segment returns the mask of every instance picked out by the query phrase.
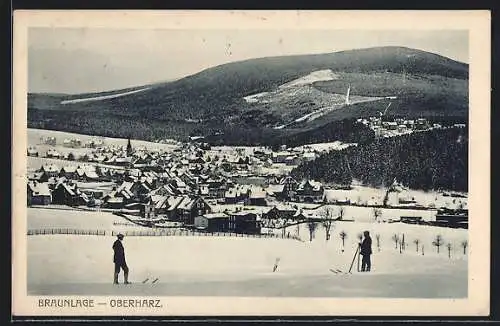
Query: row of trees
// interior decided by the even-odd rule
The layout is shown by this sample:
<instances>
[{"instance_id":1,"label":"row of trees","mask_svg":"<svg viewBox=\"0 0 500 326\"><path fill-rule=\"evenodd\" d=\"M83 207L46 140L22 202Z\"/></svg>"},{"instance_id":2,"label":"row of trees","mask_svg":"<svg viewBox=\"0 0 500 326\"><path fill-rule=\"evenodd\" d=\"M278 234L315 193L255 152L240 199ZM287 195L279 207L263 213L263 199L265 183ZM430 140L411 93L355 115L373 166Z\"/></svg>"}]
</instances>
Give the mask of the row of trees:
<instances>
[{"instance_id":1,"label":"row of trees","mask_svg":"<svg viewBox=\"0 0 500 326\"><path fill-rule=\"evenodd\" d=\"M436 248L438 255L440 252L440 248L444 245L447 249L448 253L448 257L451 258L451 252L453 248L453 244L450 242L446 243L441 235L437 235L432 242L432 245ZM401 238L398 234L395 234L391 237L395 244L395 249L399 249L401 254L406 248L407 244L405 241L404 233ZM418 253L420 248L421 255L425 255L425 250L424 246L418 238L413 240L414 245L415 243L416 252ZM463 251L464 256L468 247L468 240L464 240L459 243ZM378 239L377 242L378 244Z\"/></svg>"},{"instance_id":2,"label":"row of trees","mask_svg":"<svg viewBox=\"0 0 500 326\"><path fill-rule=\"evenodd\" d=\"M53 130L78 133L105 137L124 138L129 137L149 141L170 138L178 140L185 140L190 134L197 125L180 121L164 121L142 118L137 116L115 115L104 112L100 113L96 112L66 111L45 111L33 109L28 109L28 128L33 128Z\"/></svg>"},{"instance_id":3,"label":"row of trees","mask_svg":"<svg viewBox=\"0 0 500 326\"><path fill-rule=\"evenodd\" d=\"M361 181L365 184L373 186L388 186L395 178L410 188L427 190L436 189L445 189L461 191L468 191L468 133L466 128L453 128L449 129L440 129L383 139L338 151L333 151L322 155L313 162L305 162L291 172L297 178L309 178L327 182L344 183L350 183L353 178Z\"/></svg>"},{"instance_id":4,"label":"row of trees","mask_svg":"<svg viewBox=\"0 0 500 326\"><path fill-rule=\"evenodd\" d=\"M319 223L312 220L307 222L307 226L309 233L309 241L312 241L316 232L318 225L322 225L324 227L326 236L326 241L330 240L331 236L332 220L326 220ZM393 234L392 239L395 244L395 249L401 253L406 250L407 244L404 233L403 235ZM445 245L445 241L441 235L437 235L432 242L432 245L436 248L438 255L440 252L440 248ZM417 254L420 249L421 255L425 255L424 246L419 238L413 239ZM349 235L344 231L340 231L339 236L342 242L342 252L344 252L345 242ZM381 243L380 234L376 234L375 236L377 251L381 252ZM468 240L463 240L459 243L463 251L464 256L468 247ZM448 253L448 257L451 258L451 252L453 248L453 244L449 241L446 245ZM360 243L363 239L362 233L357 233L357 239Z\"/></svg>"}]
</instances>

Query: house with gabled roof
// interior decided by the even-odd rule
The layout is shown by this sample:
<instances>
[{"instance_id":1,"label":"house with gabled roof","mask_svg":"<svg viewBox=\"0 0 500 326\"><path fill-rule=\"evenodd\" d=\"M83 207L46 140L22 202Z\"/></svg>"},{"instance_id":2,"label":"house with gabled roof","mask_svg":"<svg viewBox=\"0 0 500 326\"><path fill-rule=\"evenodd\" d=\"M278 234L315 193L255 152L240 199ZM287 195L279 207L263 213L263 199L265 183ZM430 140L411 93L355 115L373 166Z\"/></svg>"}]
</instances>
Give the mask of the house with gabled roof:
<instances>
[{"instance_id":1,"label":"house with gabled roof","mask_svg":"<svg viewBox=\"0 0 500 326\"><path fill-rule=\"evenodd\" d=\"M196 229L205 231L210 232L224 232L228 231L229 215L222 212L218 212L216 213L209 213L199 216L195 217L194 221L194 225Z\"/></svg>"},{"instance_id":2,"label":"house with gabled roof","mask_svg":"<svg viewBox=\"0 0 500 326\"><path fill-rule=\"evenodd\" d=\"M208 184L199 184L198 187L198 195L205 197L205 198L209 197L209 193L210 195Z\"/></svg>"},{"instance_id":3,"label":"house with gabled roof","mask_svg":"<svg viewBox=\"0 0 500 326\"><path fill-rule=\"evenodd\" d=\"M306 179L301 182L298 186L295 192L293 199L300 202L318 203L323 201L324 193L324 188L322 184L313 180Z\"/></svg>"},{"instance_id":4,"label":"house with gabled roof","mask_svg":"<svg viewBox=\"0 0 500 326\"><path fill-rule=\"evenodd\" d=\"M54 164L49 164L47 165L42 165L41 169L38 171L43 172L45 172L48 177L56 177L59 175L60 169Z\"/></svg>"},{"instance_id":5,"label":"house with gabled roof","mask_svg":"<svg viewBox=\"0 0 500 326\"><path fill-rule=\"evenodd\" d=\"M159 194L171 196L181 195L181 192L170 184L166 184L159 188L160 189L156 192Z\"/></svg>"},{"instance_id":6,"label":"house with gabled roof","mask_svg":"<svg viewBox=\"0 0 500 326\"><path fill-rule=\"evenodd\" d=\"M133 202L142 202L148 197L151 190L145 183L138 181L133 182L125 181L115 190L113 197L124 197L124 203L127 204Z\"/></svg>"},{"instance_id":7,"label":"house with gabled roof","mask_svg":"<svg viewBox=\"0 0 500 326\"><path fill-rule=\"evenodd\" d=\"M260 234L261 228L261 221L257 213L254 211L239 210L239 211L229 213L228 231L237 233L252 234Z\"/></svg>"},{"instance_id":8,"label":"house with gabled roof","mask_svg":"<svg viewBox=\"0 0 500 326\"><path fill-rule=\"evenodd\" d=\"M249 205L256 206L267 206L267 194L265 190L262 188L254 187L250 190L249 199Z\"/></svg>"},{"instance_id":9,"label":"house with gabled roof","mask_svg":"<svg viewBox=\"0 0 500 326\"><path fill-rule=\"evenodd\" d=\"M55 204L60 204L64 205L73 206L84 205L88 199L86 195L81 192L78 188L76 183L71 181L62 180L56 184L52 193L52 202Z\"/></svg>"},{"instance_id":10,"label":"house with gabled roof","mask_svg":"<svg viewBox=\"0 0 500 326\"><path fill-rule=\"evenodd\" d=\"M267 195L275 198L278 200L284 200L286 199L284 195L284 185L276 184L270 184L266 189L266 191Z\"/></svg>"},{"instance_id":11,"label":"house with gabled roof","mask_svg":"<svg viewBox=\"0 0 500 326\"><path fill-rule=\"evenodd\" d=\"M51 158L60 158L61 156L61 154L57 151L54 149L49 149L46 153L46 157Z\"/></svg>"},{"instance_id":12,"label":"house with gabled roof","mask_svg":"<svg viewBox=\"0 0 500 326\"><path fill-rule=\"evenodd\" d=\"M291 200L295 195L296 190L299 184L292 176L289 175L284 177L280 180L279 184L284 186L283 188L282 197L287 200Z\"/></svg>"},{"instance_id":13,"label":"house with gabled roof","mask_svg":"<svg viewBox=\"0 0 500 326\"><path fill-rule=\"evenodd\" d=\"M155 214L158 215L167 215L168 203L168 198L171 196L157 195L152 195L148 198L150 198L149 202L153 205Z\"/></svg>"},{"instance_id":14,"label":"house with gabled roof","mask_svg":"<svg viewBox=\"0 0 500 326\"><path fill-rule=\"evenodd\" d=\"M298 209L294 207L289 205L283 204L278 204L273 206L270 210L263 215L263 218L274 220L275 219L293 219L293 217L296 213Z\"/></svg>"},{"instance_id":15,"label":"house with gabled roof","mask_svg":"<svg viewBox=\"0 0 500 326\"><path fill-rule=\"evenodd\" d=\"M187 225L194 225L194 218L197 216L203 215L211 212L213 210L210 206L202 197L198 196L183 196L182 202L179 202L176 208L176 215L179 220L180 221Z\"/></svg>"},{"instance_id":16,"label":"house with gabled roof","mask_svg":"<svg viewBox=\"0 0 500 326\"><path fill-rule=\"evenodd\" d=\"M77 167L75 166L69 165L61 168L59 175L60 177L64 177L67 179L76 179L77 177Z\"/></svg>"},{"instance_id":17,"label":"house with gabled roof","mask_svg":"<svg viewBox=\"0 0 500 326\"><path fill-rule=\"evenodd\" d=\"M100 178L96 171L87 170L83 172L85 173L84 174L83 179L88 182L96 181L100 180Z\"/></svg>"},{"instance_id":18,"label":"house with gabled roof","mask_svg":"<svg viewBox=\"0 0 500 326\"><path fill-rule=\"evenodd\" d=\"M39 156L39 152L33 147L29 147L27 150L27 156L37 157Z\"/></svg>"},{"instance_id":19,"label":"house with gabled roof","mask_svg":"<svg viewBox=\"0 0 500 326\"><path fill-rule=\"evenodd\" d=\"M29 181L46 182L47 182L49 178L45 172L41 171L39 172L33 172L28 174L27 176Z\"/></svg>"},{"instance_id":20,"label":"house with gabled roof","mask_svg":"<svg viewBox=\"0 0 500 326\"><path fill-rule=\"evenodd\" d=\"M51 204L52 200L52 194L47 183L42 183L35 181L30 181L27 185L27 206L36 205L47 205Z\"/></svg>"}]
</instances>

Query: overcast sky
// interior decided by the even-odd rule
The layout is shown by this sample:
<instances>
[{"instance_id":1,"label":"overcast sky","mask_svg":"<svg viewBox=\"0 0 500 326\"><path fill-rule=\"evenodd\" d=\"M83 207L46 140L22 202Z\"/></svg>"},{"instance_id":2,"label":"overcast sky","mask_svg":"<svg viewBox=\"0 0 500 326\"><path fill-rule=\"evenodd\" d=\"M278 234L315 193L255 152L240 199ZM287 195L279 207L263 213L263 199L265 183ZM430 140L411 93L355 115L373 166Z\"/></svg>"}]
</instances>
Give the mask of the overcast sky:
<instances>
[{"instance_id":1,"label":"overcast sky","mask_svg":"<svg viewBox=\"0 0 500 326\"><path fill-rule=\"evenodd\" d=\"M341 31L287 30L283 31L265 30L124 30L77 28L30 28L28 36L29 49L28 54L28 87L31 92L82 93L117 89L174 79L198 72L206 68L229 62L259 57L300 54L325 53L343 50L379 46L404 46L428 51L460 61L468 63L468 31Z\"/></svg>"}]
</instances>

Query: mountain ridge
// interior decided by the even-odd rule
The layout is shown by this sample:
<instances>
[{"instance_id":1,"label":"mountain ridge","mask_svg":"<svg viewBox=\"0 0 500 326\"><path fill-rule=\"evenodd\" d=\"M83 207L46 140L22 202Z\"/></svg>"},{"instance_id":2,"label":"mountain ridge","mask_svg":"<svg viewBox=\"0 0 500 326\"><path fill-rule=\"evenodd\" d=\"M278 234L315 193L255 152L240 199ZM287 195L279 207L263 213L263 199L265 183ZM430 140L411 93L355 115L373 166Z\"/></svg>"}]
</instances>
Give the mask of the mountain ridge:
<instances>
[{"instance_id":1,"label":"mountain ridge","mask_svg":"<svg viewBox=\"0 0 500 326\"><path fill-rule=\"evenodd\" d=\"M104 118L108 121L114 121L119 130L124 129L125 122L120 124L120 120L141 120L143 125L149 122L159 128L162 123L166 131L154 131L154 135L170 137L169 130L176 130L175 136L184 137L200 130L248 127L256 129L269 128L280 123L287 123L289 119L312 112L329 103L331 95L344 94L349 84L352 95L367 93L374 97L394 91L398 96L391 108L403 115L418 116L437 116L466 117L468 112L468 65L440 55L410 48L393 46L347 50L322 54L278 56L250 59L222 64L173 81L134 87L127 90L150 87L150 89L130 95L90 102L60 104L62 100L74 99L83 95L49 96L28 93L28 110L32 111L30 123L42 128L70 128L63 125L69 115L87 121L87 127L101 134L103 129L98 120ZM309 86L326 94L326 104L314 98L306 98L302 95L290 95L285 102L267 103L247 103L243 97L273 90L284 84L318 70L329 69L340 76L338 80L316 82ZM340 106L339 114L344 118L354 118L367 110L346 110ZM385 106L387 101L353 106L374 108L369 112L379 110L378 106ZM294 127L298 133L309 128L308 124ZM89 94L91 95L116 94L125 90ZM333 121L337 119L334 111L327 114ZM185 132L180 133L177 125L185 125Z\"/></svg>"}]
</instances>

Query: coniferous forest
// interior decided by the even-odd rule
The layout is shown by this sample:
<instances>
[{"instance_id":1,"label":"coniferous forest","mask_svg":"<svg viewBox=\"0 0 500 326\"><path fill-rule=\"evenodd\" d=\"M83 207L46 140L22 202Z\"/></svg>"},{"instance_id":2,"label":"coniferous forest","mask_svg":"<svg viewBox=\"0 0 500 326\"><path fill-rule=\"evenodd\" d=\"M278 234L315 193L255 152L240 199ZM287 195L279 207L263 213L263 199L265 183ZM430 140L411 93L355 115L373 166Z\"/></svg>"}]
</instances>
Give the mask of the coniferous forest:
<instances>
[{"instance_id":1,"label":"coniferous forest","mask_svg":"<svg viewBox=\"0 0 500 326\"><path fill-rule=\"evenodd\" d=\"M414 189L431 190L437 190L442 189L458 191L468 191L468 132L466 128L450 128L448 129L438 129L390 138L384 138L339 151L333 151L322 155L314 161L301 164L292 173L295 177L300 178L306 177L327 182L343 184L349 183L354 179L359 180L364 184L377 187L389 185L395 178L406 186Z\"/></svg>"}]
</instances>

